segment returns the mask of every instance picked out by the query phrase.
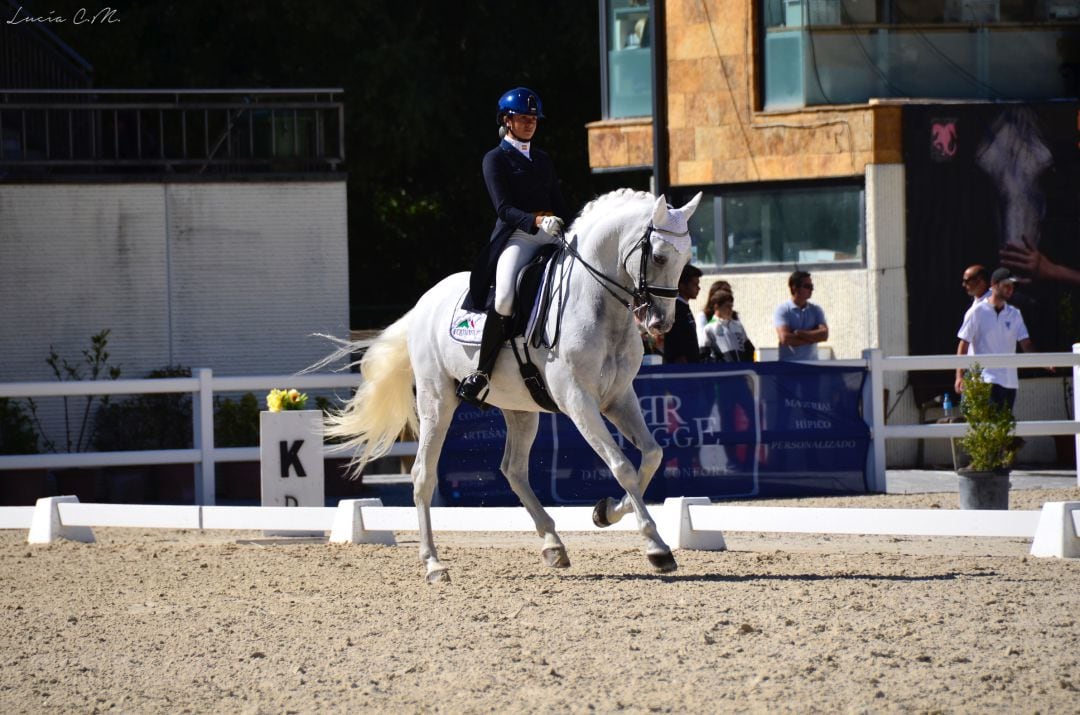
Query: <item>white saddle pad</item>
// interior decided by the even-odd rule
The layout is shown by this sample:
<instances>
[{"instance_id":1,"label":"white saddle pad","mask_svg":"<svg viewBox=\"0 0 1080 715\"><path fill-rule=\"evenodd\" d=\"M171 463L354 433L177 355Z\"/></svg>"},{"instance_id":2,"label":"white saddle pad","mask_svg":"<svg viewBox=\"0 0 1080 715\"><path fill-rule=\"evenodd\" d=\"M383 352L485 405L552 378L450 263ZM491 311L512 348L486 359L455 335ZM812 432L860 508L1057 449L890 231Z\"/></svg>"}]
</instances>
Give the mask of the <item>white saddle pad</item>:
<instances>
[{"instance_id":1,"label":"white saddle pad","mask_svg":"<svg viewBox=\"0 0 1080 715\"><path fill-rule=\"evenodd\" d=\"M456 303L457 307L453 313L449 331L450 337L458 343L468 345L480 345L487 314L483 312L476 312L467 310L461 307L467 290Z\"/></svg>"}]
</instances>

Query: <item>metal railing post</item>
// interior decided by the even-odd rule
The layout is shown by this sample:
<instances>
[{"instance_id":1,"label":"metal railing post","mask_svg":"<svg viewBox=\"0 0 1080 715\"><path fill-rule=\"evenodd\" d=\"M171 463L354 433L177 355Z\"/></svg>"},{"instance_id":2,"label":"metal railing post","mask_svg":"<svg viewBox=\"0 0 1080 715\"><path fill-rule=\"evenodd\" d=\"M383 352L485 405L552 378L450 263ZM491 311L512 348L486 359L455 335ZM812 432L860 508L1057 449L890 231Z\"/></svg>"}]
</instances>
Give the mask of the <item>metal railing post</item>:
<instances>
[{"instance_id":1,"label":"metal railing post","mask_svg":"<svg viewBox=\"0 0 1080 715\"><path fill-rule=\"evenodd\" d=\"M869 374L869 395L864 400L864 409L869 406L869 410L864 411L864 415L869 415L868 421L871 427L871 448L868 453L868 463L867 472L870 478L869 489L874 492L886 493L886 440L884 436L885 417L884 394L883 390L884 378L881 362L882 354L880 349L868 349L863 351L863 357L866 361Z\"/></svg>"},{"instance_id":2,"label":"metal railing post","mask_svg":"<svg viewBox=\"0 0 1080 715\"><path fill-rule=\"evenodd\" d=\"M1072 371L1073 406L1074 421L1080 421L1080 395L1077 390L1078 380L1080 377L1080 365L1074 365ZM1076 459L1077 477L1077 485L1080 486L1080 432L1074 436L1074 459ZM1080 343L1074 343L1072 346L1072 352L1076 354L1080 353Z\"/></svg>"},{"instance_id":3,"label":"metal railing post","mask_svg":"<svg viewBox=\"0 0 1080 715\"><path fill-rule=\"evenodd\" d=\"M210 506L215 504L214 421L214 413L212 377L212 370L207 368L198 368L194 372L199 382L199 389L193 400L193 425L194 447L200 451L200 462L196 464L195 475L195 501L197 505Z\"/></svg>"}]
</instances>

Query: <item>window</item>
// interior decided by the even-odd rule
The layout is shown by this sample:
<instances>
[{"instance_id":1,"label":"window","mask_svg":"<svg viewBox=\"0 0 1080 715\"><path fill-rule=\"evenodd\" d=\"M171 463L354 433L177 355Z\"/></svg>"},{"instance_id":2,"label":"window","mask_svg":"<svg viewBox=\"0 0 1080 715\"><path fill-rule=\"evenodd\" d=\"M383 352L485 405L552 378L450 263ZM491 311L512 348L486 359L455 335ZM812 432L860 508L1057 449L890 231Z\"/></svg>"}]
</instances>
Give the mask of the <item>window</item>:
<instances>
[{"instance_id":1,"label":"window","mask_svg":"<svg viewBox=\"0 0 1080 715\"><path fill-rule=\"evenodd\" d=\"M652 113L652 89L650 8L648 0L606 0L605 22L602 31L606 36L603 41L606 48L605 58L605 118L649 117Z\"/></svg>"},{"instance_id":2,"label":"window","mask_svg":"<svg viewBox=\"0 0 1080 715\"><path fill-rule=\"evenodd\" d=\"M803 266L839 263L861 265L864 261L864 191L861 185L844 184L840 185L819 185L746 190L742 189L722 190L705 197L691 221L694 263L701 266L730 269L740 267L753 268Z\"/></svg>"},{"instance_id":3,"label":"window","mask_svg":"<svg viewBox=\"0 0 1080 715\"><path fill-rule=\"evenodd\" d=\"M1080 0L784 0L765 0L760 29L765 68L764 75L765 110L776 110L816 105L863 103L872 98L974 98L1019 100L1040 100L1075 97L1078 85L1077 59L1080 55Z\"/></svg>"}]
</instances>

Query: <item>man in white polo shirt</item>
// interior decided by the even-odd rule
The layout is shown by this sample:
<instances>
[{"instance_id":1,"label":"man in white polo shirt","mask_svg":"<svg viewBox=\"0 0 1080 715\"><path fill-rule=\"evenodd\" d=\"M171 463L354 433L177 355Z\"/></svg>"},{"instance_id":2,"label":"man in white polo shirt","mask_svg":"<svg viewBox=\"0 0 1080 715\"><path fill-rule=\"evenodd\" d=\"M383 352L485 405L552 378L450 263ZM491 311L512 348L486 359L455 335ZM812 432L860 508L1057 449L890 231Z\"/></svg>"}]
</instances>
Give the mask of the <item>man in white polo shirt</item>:
<instances>
[{"instance_id":1,"label":"man in white polo shirt","mask_svg":"<svg viewBox=\"0 0 1080 715\"><path fill-rule=\"evenodd\" d=\"M1027 329L1020 311L1008 303L1013 294L1017 278L1006 268L998 268L991 276L991 290L988 298L975 302L966 314L958 334L959 342L957 355L1015 354L1017 343L1024 352L1035 352L1035 347L1029 337ZM1012 410L1018 387L1018 376L1016 368L982 368L983 380L991 385L991 401ZM958 394L962 392L963 369L957 369L954 388Z\"/></svg>"}]
</instances>

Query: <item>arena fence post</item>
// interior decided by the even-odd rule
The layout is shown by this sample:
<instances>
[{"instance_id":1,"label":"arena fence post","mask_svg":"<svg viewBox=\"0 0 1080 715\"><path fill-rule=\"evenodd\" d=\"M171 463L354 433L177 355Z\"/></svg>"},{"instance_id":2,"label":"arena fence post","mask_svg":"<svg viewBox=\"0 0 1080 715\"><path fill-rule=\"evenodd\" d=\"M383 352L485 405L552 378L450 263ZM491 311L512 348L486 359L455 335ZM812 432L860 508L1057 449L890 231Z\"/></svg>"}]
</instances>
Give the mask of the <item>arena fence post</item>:
<instances>
[{"instance_id":1,"label":"arena fence post","mask_svg":"<svg viewBox=\"0 0 1080 715\"><path fill-rule=\"evenodd\" d=\"M1071 558L1080 557L1080 522L1080 502L1046 502L1043 506L1030 552L1031 556L1044 557Z\"/></svg>"},{"instance_id":2,"label":"arena fence post","mask_svg":"<svg viewBox=\"0 0 1080 715\"><path fill-rule=\"evenodd\" d=\"M373 498L365 499L348 499L339 501L334 517L329 542L334 543L396 545L396 540L392 531L378 531L365 529L362 510L363 507L383 507L381 499Z\"/></svg>"},{"instance_id":3,"label":"arena fence post","mask_svg":"<svg viewBox=\"0 0 1080 715\"><path fill-rule=\"evenodd\" d=\"M673 550L679 549L719 551L727 550L722 532L715 530L694 530L690 506L712 506L709 497L673 497L665 499L657 525L661 536Z\"/></svg>"},{"instance_id":4,"label":"arena fence post","mask_svg":"<svg viewBox=\"0 0 1080 715\"><path fill-rule=\"evenodd\" d=\"M202 506L213 506L215 502L215 492L216 486L214 452L214 411L212 370L208 368L199 368L194 371L199 383L199 388L193 399L193 425L194 447L200 451L201 461L196 464L194 489L195 493L195 503Z\"/></svg>"},{"instance_id":5,"label":"arena fence post","mask_svg":"<svg viewBox=\"0 0 1080 715\"><path fill-rule=\"evenodd\" d=\"M61 520L58 507L59 503L79 503L79 498L73 494L66 496L44 497L37 500L31 523L28 538L28 543L35 544L51 543L59 539L65 539L87 543L95 543L95 538L90 527L84 526L64 526Z\"/></svg>"}]
</instances>

